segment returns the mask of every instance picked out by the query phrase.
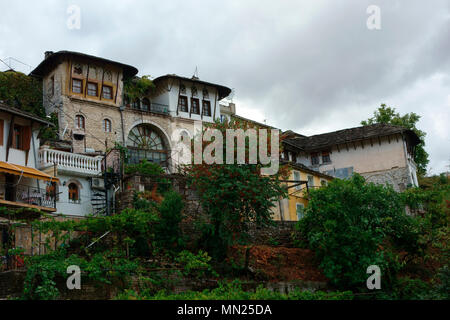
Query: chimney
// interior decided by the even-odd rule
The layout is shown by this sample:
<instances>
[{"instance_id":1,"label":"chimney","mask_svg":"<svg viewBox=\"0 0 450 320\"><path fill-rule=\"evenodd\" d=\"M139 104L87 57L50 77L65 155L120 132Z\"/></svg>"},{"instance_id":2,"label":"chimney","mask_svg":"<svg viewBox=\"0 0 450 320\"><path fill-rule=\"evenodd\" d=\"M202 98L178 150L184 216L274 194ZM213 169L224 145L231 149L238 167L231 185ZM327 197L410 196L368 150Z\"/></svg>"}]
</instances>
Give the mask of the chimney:
<instances>
[{"instance_id":1,"label":"chimney","mask_svg":"<svg viewBox=\"0 0 450 320\"><path fill-rule=\"evenodd\" d=\"M231 102L230 101L229 106L230 110L232 114L236 114L236 108L235 103Z\"/></svg>"},{"instance_id":2,"label":"chimney","mask_svg":"<svg viewBox=\"0 0 450 320\"><path fill-rule=\"evenodd\" d=\"M44 56L45 54L45 59L46 59L54 53L53 51L45 51Z\"/></svg>"}]
</instances>

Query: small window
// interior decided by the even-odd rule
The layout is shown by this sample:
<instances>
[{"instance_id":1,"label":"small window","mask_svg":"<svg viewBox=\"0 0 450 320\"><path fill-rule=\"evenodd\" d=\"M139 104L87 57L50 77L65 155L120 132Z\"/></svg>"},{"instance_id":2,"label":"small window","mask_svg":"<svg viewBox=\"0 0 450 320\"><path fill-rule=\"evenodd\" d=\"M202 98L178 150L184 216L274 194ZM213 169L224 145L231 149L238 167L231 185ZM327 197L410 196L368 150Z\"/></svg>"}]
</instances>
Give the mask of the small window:
<instances>
[{"instance_id":1,"label":"small window","mask_svg":"<svg viewBox=\"0 0 450 320\"><path fill-rule=\"evenodd\" d=\"M205 88L202 93L203 93L203 98L205 99L209 99L209 93L207 89Z\"/></svg>"},{"instance_id":2,"label":"small window","mask_svg":"<svg viewBox=\"0 0 450 320\"><path fill-rule=\"evenodd\" d=\"M314 177L312 175L308 175L308 187L314 187Z\"/></svg>"},{"instance_id":3,"label":"small window","mask_svg":"<svg viewBox=\"0 0 450 320\"><path fill-rule=\"evenodd\" d=\"M204 116L211 116L211 106L210 101L203 101L202 104L202 112Z\"/></svg>"},{"instance_id":4,"label":"small window","mask_svg":"<svg viewBox=\"0 0 450 320\"><path fill-rule=\"evenodd\" d=\"M295 180L294 184L298 184L299 183L301 179L300 178L300 172L296 171L293 172L294 178L294 182ZM301 185L300 184L295 186L295 189L299 190L301 189Z\"/></svg>"},{"instance_id":5,"label":"small window","mask_svg":"<svg viewBox=\"0 0 450 320\"><path fill-rule=\"evenodd\" d=\"M322 162L325 163L331 163L330 153L328 152L322 152Z\"/></svg>"},{"instance_id":6,"label":"small window","mask_svg":"<svg viewBox=\"0 0 450 320\"><path fill-rule=\"evenodd\" d=\"M200 114L199 105L199 100L194 98L192 98L191 101L191 109L192 113L196 114Z\"/></svg>"},{"instance_id":7,"label":"small window","mask_svg":"<svg viewBox=\"0 0 450 320\"><path fill-rule=\"evenodd\" d=\"M88 82L88 88L87 95L92 96L93 96L97 97L98 95L98 85L96 83Z\"/></svg>"},{"instance_id":8,"label":"small window","mask_svg":"<svg viewBox=\"0 0 450 320\"><path fill-rule=\"evenodd\" d=\"M319 163L319 157L318 153L312 153L311 156L311 164L314 165L318 165Z\"/></svg>"},{"instance_id":9,"label":"small window","mask_svg":"<svg viewBox=\"0 0 450 320\"><path fill-rule=\"evenodd\" d=\"M14 126L14 131L13 140L13 144L12 144L15 149L17 149L21 150L22 148L22 139L23 141L22 135L23 131L21 126L15 125Z\"/></svg>"},{"instance_id":10,"label":"small window","mask_svg":"<svg viewBox=\"0 0 450 320\"><path fill-rule=\"evenodd\" d=\"M327 186L327 184L328 184L326 180L321 180L321 186Z\"/></svg>"},{"instance_id":11,"label":"small window","mask_svg":"<svg viewBox=\"0 0 450 320\"><path fill-rule=\"evenodd\" d=\"M68 187L68 191L69 203L79 203L80 201L79 193L79 189L77 185L74 183L70 183Z\"/></svg>"},{"instance_id":12,"label":"small window","mask_svg":"<svg viewBox=\"0 0 450 320\"><path fill-rule=\"evenodd\" d=\"M104 119L103 122L103 130L106 132L111 132L111 121L108 119Z\"/></svg>"},{"instance_id":13,"label":"small window","mask_svg":"<svg viewBox=\"0 0 450 320\"><path fill-rule=\"evenodd\" d=\"M72 91L73 93L77 93L81 94L83 92L82 87L82 80L78 79L72 79Z\"/></svg>"},{"instance_id":14,"label":"small window","mask_svg":"<svg viewBox=\"0 0 450 320\"><path fill-rule=\"evenodd\" d=\"M85 127L85 120L83 116L81 115L77 115L75 119L75 124L77 129L83 129L84 131Z\"/></svg>"},{"instance_id":15,"label":"small window","mask_svg":"<svg viewBox=\"0 0 450 320\"><path fill-rule=\"evenodd\" d=\"M304 204L298 203L296 205L296 211L298 220L301 220L304 216Z\"/></svg>"},{"instance_id":16,"label":"small window","mask_svg":"<svg viewBox=\"0 0 450 320\"><path fill-rule=\"evenodd\" d=\"M220 119L221 123L225 123L227 121L227 117L224 115L220 115Z\"/></svg>"},{"instance_id":17,"label":"small window","mask_svg":"<svg viewBox=\"0 0 450 320\"><path fill-rule=\"evenodd\" d=\"M142 110L146 111L150 111L150 102L148 98L144 98L142 101Z\"/></svg>"},{"instance_id":18,"label":"small window","mask_svg":"<svg viewBox=\"0 0 450 320\"><path fill-rule=\"evenodd\" d=\"M110 86L103 86L103 95L102 95L104 99L107 99L112 100L112 87Z\"/></svg>"},{"instance_id":19,"label":"small window","mask_svg":"<svg viewBox=\"0 0 450 320\"><path fill-rule=\"evenodd\" d=\"M179 98L178 107L180 111L184 112L188 112L188 101L186 96L180 96Z\"/></svg>"}]
</instances>

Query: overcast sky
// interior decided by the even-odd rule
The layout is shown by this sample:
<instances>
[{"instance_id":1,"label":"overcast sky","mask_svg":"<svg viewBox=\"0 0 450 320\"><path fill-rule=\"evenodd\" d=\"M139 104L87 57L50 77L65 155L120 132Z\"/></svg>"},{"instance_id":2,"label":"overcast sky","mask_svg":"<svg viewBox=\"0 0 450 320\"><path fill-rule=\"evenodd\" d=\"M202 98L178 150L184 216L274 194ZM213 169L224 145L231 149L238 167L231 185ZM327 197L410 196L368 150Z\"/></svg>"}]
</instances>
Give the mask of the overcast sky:
<instances>
[{"instance_id":1,"label":"overcast sky","mask_svg":"<svg viewBox=\"0 0 450 320\"><path fill-rule=\"evenodd\" d=\"M430 154L429 168L433 174L449 170L450 152L450 0L410 1L381 0L301 1L205 1L76 1L49 0L31 1L12 1L0 0L1 9L0 30L0 58L19 70L27 72L31 69L8 57L11 57L34 67L43 59L44 51L73 50L119 61L138 67L140 75L157 76L170 73L191 77L197 66L200 79L225 85L234 89L238 114L284 129L290 129L305 135L310 135L357 126L382 103L395 107L400 113L415 112L422 116L418 127L427 132L426 149ZM370 4L380 7L381 29L369 30L366 23L370 15L366 11ZM66 12L70 5L77 5L81 11L80 29L68 29L67 22L71 15Z\"/></svg>"}]
</instances>

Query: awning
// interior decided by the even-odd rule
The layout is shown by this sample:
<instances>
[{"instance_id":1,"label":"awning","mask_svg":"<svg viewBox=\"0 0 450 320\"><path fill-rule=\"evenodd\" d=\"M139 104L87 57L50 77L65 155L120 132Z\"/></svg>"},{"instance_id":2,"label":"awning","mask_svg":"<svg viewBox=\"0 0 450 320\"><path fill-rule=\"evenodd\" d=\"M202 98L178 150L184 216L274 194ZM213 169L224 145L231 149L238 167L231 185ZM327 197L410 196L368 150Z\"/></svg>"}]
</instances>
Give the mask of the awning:
<instances>
[{"instance_id":1,"label":"awning","mask_svg":"<svg viewBox=\"0 0 450 320\"><path fill-rule=\"evenodd\" d=\"M0 172L8 173L10 174L17 175L29 178L34 178L47 181L54 182L59 182L59 179L36 169L6 162L0 161Z\"/></svg>"}]
</instances>

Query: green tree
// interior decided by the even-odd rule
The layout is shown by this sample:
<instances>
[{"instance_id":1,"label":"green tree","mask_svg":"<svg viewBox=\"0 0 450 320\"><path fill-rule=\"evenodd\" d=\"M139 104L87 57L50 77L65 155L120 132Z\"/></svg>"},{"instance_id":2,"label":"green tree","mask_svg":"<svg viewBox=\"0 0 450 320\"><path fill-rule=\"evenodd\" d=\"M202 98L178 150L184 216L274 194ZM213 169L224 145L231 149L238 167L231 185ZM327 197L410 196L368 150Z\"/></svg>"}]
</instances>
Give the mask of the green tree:
<instances>
[{"instance_id":1,"label":"green tree","mask_svg":"<svg viewBox=\"0 0 450 320\"><path fill-rule=\"evenodd\" d=\"M260 165L238 164L209 164L203 163L190 166L187 170L190 184L197 189L206 218L199 225L203 236L200 242L205 250L218 261L222 261L226 256L228 246L240 241L244 241L247 235L247 228L250 223L255 223L259 225L266 225L272 223L272 208L276 200L287 195L286 190L281 183L279 177L284 171L282 167L277 175L269 176L262 175ZM218 122L211 126L220 131L224 137L227 129L241 129L246 130L253 125L242 121ZM245 146L245 154L248 155L249 146L247 138ZM223 159L226 159L226 147L224 142ZM268 139L268 150L270 150L270 135ZM204 145L209 144L204 141Z\"/></svg>"},{"instance_id":2,"label":"green tree","mask_svg":"<svg viewBox=\"0 0 450 320\"><path fill-rule=\"evenodd\" d=\"M366 183L362 176L355 174L351 179L345 180L335 179L327 187L311 191L309 204L305 211L305 217L299 221L297 226L302 235L307 239L310 248L315 251L325 275L333 284L341 288L364 289L367 277L366 270L369 265L378 265L381 269L383 283L387 284L399 268L394 248L415 252L418 238L416 225L414 220L406 215L401 196L390 186L377 185L372 183Z\"/></svg>"},{"instance_id":3,"label":"green tree","mask_svg":"<svg viewBox=\"0 0 450 320\"><path fill-rule=\"evenodd\" d=\"M34 78L26 75L20 72L12 71L7 71L3 72L0 72L0 100L10 106L18 108L24 111L30 112L40 117L45 117L45 112L42 101L42 82Z\"/></svg>"},{"instance_id":4,"label":"green tree","mask_svg":"<svg viewBox=\"0 0 450 320\"><path fill-rule=\"evenodd\" d=\"M401 126L413 130L417 135L421 141L416 147L415 152L414 160L417 165L418 173L422 176L426 174L427 164L429 163L428 154L425 150L425 139L426 133L416 127L416 125L420 119L420 116L413 112L405 114L402 116L393 108L386 106L386 104L381 104L381 106L374 112L374 116L368 119L360 122L363 125L369 125L379 123L383 123Z\"/></svg>"}]
</instances>

